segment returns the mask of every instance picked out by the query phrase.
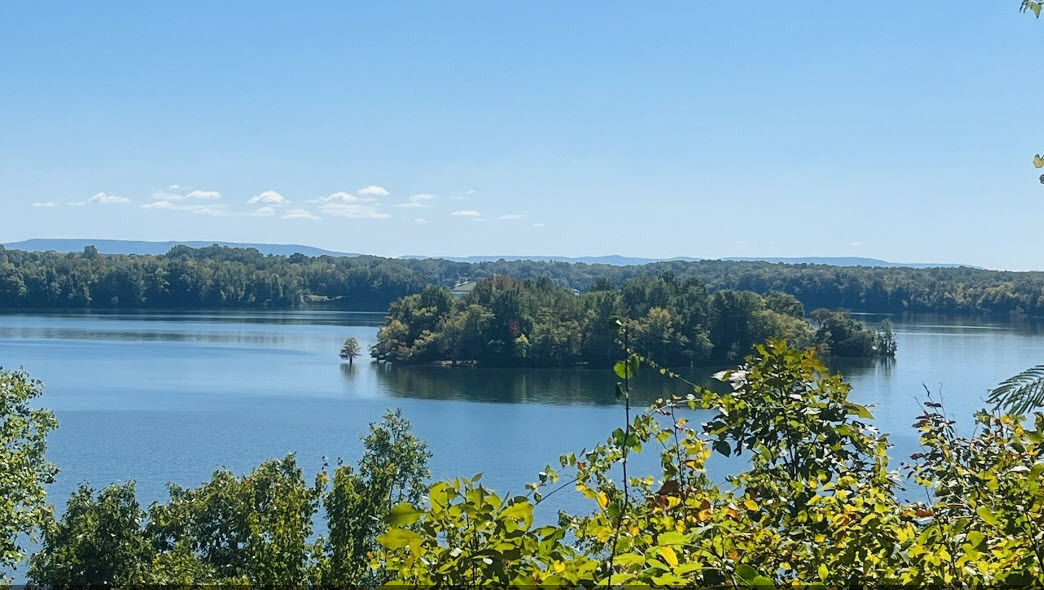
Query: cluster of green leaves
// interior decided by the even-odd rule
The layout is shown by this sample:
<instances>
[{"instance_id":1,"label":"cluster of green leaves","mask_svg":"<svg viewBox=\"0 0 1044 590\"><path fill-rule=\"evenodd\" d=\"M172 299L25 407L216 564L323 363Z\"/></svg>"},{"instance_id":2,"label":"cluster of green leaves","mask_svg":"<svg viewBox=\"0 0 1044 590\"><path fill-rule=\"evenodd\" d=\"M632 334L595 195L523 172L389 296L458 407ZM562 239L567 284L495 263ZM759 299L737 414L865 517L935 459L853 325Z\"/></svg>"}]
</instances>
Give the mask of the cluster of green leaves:
<instances>
[{"instance_id":1,"label":"cluster of green leaves","mask_svg":"<svg viewBox=\"0 0 1044 590\"><path fill-rule=\"evenodd\" d=\"M972 438L957 437L950 421L930 402L915 424L924 448L905 469L915 485L925 488L928 502L900 500L902 470L889 470L887 438L873 427L870 409L848 400L849 386L827 370L812 351L796 351L777 341L761 346L740 368L720 374L732 390L719 394L696 386L691 394L662 401L615 431L602 445L560 458L561 472L548 466L526 496L502 497L483 487L477 477L437 483L431 490L429 506L404 504L394 508L389 531L379 539L384 549L372 561L396 574L394 583L414 585L647 585L757 587L777 586L958 585L976 586L1044 583L1044 498L1041 444L1044 440L1044 416L1028 429L1018 417L978 414L978 430ZM560 514L558 524L537 526L532 517L534 507L571 488L593 503L589 514ZM749 456L749 466L717 485L706 473L706 460L714 453ZM651 448L660 456L658 475L627 475L619 469L632 456ZM625 385L643 358L634 355L616 368ZM712 409L713 417L701 426L689 425L687 409Z\"/></svg>"},{"instance_id":2,"label":"cluster of green leaves","mask_svg":"<svg viewBox=\"0 0 1044 590\"><path fill-rule=\"evenodd\" d=\"M34 536L53 517L46 501L46 485L53 482L58 469L46 460L46 439L49 432L58 426L52 411L31 407L32 402L42 394L42 383L32 379L23 371L0 371L0 572L24 559L24 542Z\"/></svg>"},{"instance_id":3,"label":"cluster of green leaves","mask_svg":"<svg viewBox=\"0 0 1044 590\"><path fill-rule=\"evenodd\" d=\"M385 528L381 521L398 502L418 502L426 489L428 448L409 432L409 423L397 412L390 412L363 437L364 453L356 469L339 463L330 475L325 466L309 484L293 456L267 461L242 478L223 468L201 487L188 489L171 484L169 502L152 504L147 511L138 504L133 483L112 485L97 493L85 485L72 495L60 520L50 520L44 528L42 548L30 560L29 577L33 582L53 587L94 586L229 584L272 586L378 584L385 580L381 570L370 569L369 555L378 548L377 537ZM315 536L315 521L321 507L326 513L326 534Z\"/></svg>"},{"instance_id":4,"label":"cluster of green leaves","mask_svg":"<svg viewBox=\"0 0 1044 590\"><path fill-rule=\"evenodd\" d=\"M817 335L805 318L803 305L792 296L775 291L764 298L756 293L726 290L710 294L697 279L680 280L670 272L655 278L635 278L619 287L576 294L545 279L519 281L502 275L478 282L471 292L455 300L448 290L434 286L395 302L371 352L376 359L413 363L446 361L494 366L608 366L622 353L609 326L611 317L628 317L633 347L669 366L687 366L711 362L733 362L751 351L755 343L771 338L784 338L797 347L808 347L817 342ZM836 343L831 334L874 342L874 335L846 316L836 316L846 321L820 333L820 342ZM877 354L875 347L836 346L835 355L871 356ZM842 336L840 326L847 330Z\"/></svg>"}]
</instances>

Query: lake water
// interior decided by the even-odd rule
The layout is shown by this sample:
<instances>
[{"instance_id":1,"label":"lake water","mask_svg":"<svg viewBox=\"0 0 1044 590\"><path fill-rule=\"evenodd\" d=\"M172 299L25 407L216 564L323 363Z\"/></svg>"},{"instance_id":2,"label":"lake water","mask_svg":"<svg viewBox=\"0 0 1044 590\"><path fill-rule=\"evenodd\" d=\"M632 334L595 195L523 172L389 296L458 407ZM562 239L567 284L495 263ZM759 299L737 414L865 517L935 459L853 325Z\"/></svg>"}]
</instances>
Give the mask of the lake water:
<instances>
[{"instance_id":1,"label":"lake water","mask_svg":"<svg viewBox=\"0 0 1044 590\"><path fill-rule=\"evenodd\" d=\"M55 409L61 427L51 435L49 457L62 468L51 499L60 505L81 481L97 486L135 478L143 502L165 498L167 481L196 486L221 465L242 473L265 459L294 452L305 469L314 473L325 457L355 461L362 450L358 436L389 407L399 407L433 450L432 469L436 478L484 472L484 482L500 491L519 491L547 463L556 463L559 455L601 441L622 422L622 408L613 395L614 376L607 370L517 370L381 366L362 360L350 368L336 356L345 337L355 336L365 348L373 342L383 314L304 312L198 312L115 314L57 313L0 315L0 367L26 369L46 384L42 404ZM854 400L874 404L879 428L892 434L897 459L912 453L916 439L910 428L926 385L943 398L949 411L966 423L988 388L1008 376L1044 360L1044 332L1032 321L1015 325L968 319L893 318L899 349L897 360L837 363L854 386ZM679 384L651 374L639 382L638 404L683 389ZM710 370L693 374L703 380Z\"/></svg>"}]
</instances>

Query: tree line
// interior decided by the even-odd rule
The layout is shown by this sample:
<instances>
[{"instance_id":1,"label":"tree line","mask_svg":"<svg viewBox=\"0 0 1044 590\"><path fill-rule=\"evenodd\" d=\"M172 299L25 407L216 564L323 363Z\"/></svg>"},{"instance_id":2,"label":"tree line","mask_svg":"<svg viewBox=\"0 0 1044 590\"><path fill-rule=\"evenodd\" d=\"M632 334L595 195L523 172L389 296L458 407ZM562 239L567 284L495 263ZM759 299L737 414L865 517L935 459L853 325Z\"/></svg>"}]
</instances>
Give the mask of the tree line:
<instances>
[{"instance_id":1,"label":"tree line","mask_svg":"<svg viewBox=\"0 0 1044 590\"><path fill-rule=\"evenodd\" d=\"M457 299L444 287L430 286L391 305L385 326L379 331L370 355L379 360L410 363L450 362L479 364L485 366L609 366L621 353L621 345L631 346L658 359L666 367L735 362L748 354L756 343L779 337L799 347L819 346L837 356L893 356L896 348L889 328L872 332L844 312L818 310L813 314L819 329L806 320L804 307L794 296L777 291L764 296L748 291L723 290L711 293L698 279L680 279L668 271L659 276L633 278L618 287L579 293L555 285L549 278L522 281L502 275L479 281L469 293ZM612 327L614 319L627 321L630 342L620 343Z\"/></svg>"},{"instance_id":2,"label":"tree line","mask_svg":"<svg viewBox=\"0 0 1044 590\"><path fill-rule=\"evenodd\" d=\"M777 291L792 294L808 309L824 308L883 313L913 312L1019 314L1044 315L1044 273L995 271L965 267L951 268L854 267L738 261L674 261L628 266L523 260L470 263L435 259L394 259L371 256L350 257L261 255L256 249L214 246L195 249L179 245L165 255L101 255L91 246L80 253L28 252L0 248L0 308L113 308L244 307L285 309L309 306L325 306L346 309L385 310L393 301L435 285L451 287L462 281L508 276L521 280L547 279L557 286L591 293L620 287L632 279L672 274L680 280L697 279L711 292L726 290L749 291L764 295Z\"/></svg>"}]
</instances>

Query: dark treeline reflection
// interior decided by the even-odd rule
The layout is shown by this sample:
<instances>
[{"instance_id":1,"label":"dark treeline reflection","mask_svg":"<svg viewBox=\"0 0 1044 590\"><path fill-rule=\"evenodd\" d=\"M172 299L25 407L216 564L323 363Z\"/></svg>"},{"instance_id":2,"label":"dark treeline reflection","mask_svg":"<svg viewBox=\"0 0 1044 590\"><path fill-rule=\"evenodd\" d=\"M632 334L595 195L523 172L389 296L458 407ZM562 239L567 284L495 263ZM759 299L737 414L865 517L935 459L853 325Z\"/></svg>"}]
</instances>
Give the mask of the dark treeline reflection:
<instances>
[{"instance_id":1,"label":"dark treeline reflection","mask_svg":"<svg viewBox=\"0 0 1044 590\"><path fill-rule=\"evenodd\" d=\"M336 311L332 310L259 311L223 310L206 311L126 309L54 310L43 310L23 311L0 311L0 324L7 318L39 318L101 320L130 320L146 322L169 322L210 324L248 324L358 326L382 326L385 320L385 312Z\"/></svg>"},{"instance_id":2,"label":"dark treeline reflection","mask_svg":"<svg viewBox=\"0 0 1044 590\"><path fill-rule=\"evenodd\" d=\"M386 363L371 363L368 369L378 376L378 388L388 396L427 399L446 399L504 403L521 403L611 405L618 402L615 396L615 385L618 380L610 369L548 369L411 366ZM652 371L646 371L632 382L633 391L632 400L634 404L649 405L658 398L673 395L685 395L693 391L682 382L664 377ZM718 388L722 385L712 379L713 369L695 369L682 372L684 377L703 386ZM348 368L342 367L345 377L350 379L354 375Z\"/></svg>"},{"instance_id":3,"label":"dark treeline reflection","mask_svg":"<svg viewBox=\"0 0 1044 590\"><path fill-rule=\"evenodd\" d=\"M355 380L363 370L376 375L380 393L393 397L502 403L528 403L574 405L612 405L620 402L615 395L616 377L610 369L557 369L450 367L423 365L412 366L387 363L352 366L341 364L342 377L347 381ZM639 406L651 405L656 399L677 395L685 396L693 390L683 382L663 376L652 370L644 370L632 383L632 403ZM895 366L895 359L841 359L831 363L830 370L850 377L871 374L890 377ZM720 391L726 386L712 377L720 369L703 367L678 371L684 378L698 385Z\"/></svg>"}]
</instances>

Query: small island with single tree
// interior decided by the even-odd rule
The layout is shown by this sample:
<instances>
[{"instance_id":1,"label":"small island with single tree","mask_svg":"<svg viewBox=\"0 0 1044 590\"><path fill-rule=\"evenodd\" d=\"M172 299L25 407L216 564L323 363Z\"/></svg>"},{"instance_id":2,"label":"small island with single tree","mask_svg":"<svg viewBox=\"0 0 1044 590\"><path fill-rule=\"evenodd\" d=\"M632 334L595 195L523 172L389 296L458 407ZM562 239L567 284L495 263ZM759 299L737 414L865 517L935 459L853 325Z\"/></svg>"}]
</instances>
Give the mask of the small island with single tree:
<instances>
[{"instance_id":1,"label":"small island with single tree","mask_svg":"<svg viewBox=\"0 0 1044 590\"><path fill-rule=\"evenodd\" d=\"M358 341L355 337L348 337L343 344L340 351L340 358L348 361L349 365L352 365L355 358L361 355L362 351L361 347Z\"/></svg>"}]
</instances>

